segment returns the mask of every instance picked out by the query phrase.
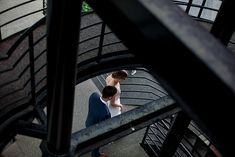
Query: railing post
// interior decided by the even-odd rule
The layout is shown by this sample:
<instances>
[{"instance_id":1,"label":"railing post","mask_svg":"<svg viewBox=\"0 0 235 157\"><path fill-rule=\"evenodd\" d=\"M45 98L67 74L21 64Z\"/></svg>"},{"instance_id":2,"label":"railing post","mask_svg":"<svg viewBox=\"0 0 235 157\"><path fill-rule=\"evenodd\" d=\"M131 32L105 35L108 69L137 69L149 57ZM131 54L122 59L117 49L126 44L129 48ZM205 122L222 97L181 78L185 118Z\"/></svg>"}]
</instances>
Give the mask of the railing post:
<instances>
[{"instance_id":1,"label":"railing post","mask_svg":"<svg viewBox=\"0 0 235 157\"><path fill-rule=\"evenodd\" d=\"M189 0L188 4L187 2L187 8L186 6L185 12L188 14L192 5L193 0Z\"/></svg>"},{"instance_id":2,"label":"railing post","mask_svg":"<svg viewBox=\"0 0 235 157\"><path fill-rule=\"evenodd\" d=\"M73 113L74 95L76 75L77 51L77 46L79 35L80 22L81 14L81 0L49 0L47 6L47 31L48 35L47 42L47 54L48 64L47 68L48 80L48 108L47 112L48 118L48 135L46 144L44 144L45 152L42 152L44 156L61 156L66 157L71 155L70 148L71 136Z\"/></svg>"},{"instance_id":3,"label":"railing post","mask_svg":"<svg viewBox=\"0 0 235 157\"><path fill-rule=\"evenodd\" d=\"M200 18L202 14L203 10L203 7L205 7L205 5L207 1L208 0L203 0L201 6L197 17L199 17Z\"/></svg>"},{"instance_id":4,"label":"railing post","mask_svg":"<svg viewBox=\"0 0 235 157\"><path fill-rule=\"evenodd\" d=\"M43 15L46 15L47 2L47 0L43 0Z\"/></svg>"},{"instance_id":5,"label":"railing post","mask_svg":"<svg viewBox=\"0 0 235 157\"><path fill-rule=\"evenodd\" d=\"M103 22L101 27L101 31L99 43L98 56L100 58L102 57L100 57L102 54L103 45L105 30L106 24ZM101 59L97 60L100 61L100 60Z\"/></svg>"},{"instance_id":6,"label":"railing post","mask_svg":"<svg viewBox=\"0 0 235 157\"><path fill-rule=\"evenodd\" d=\"M28 37L29 45L29 54L30 70L30 75L31 85L31 89L32 99L35 106L36 103L36 96L35 91L36 93L35 82L35 73L34 58L34 52L33 37L33 33L31 32Z\"/></svg>"},{"instance_id":7,"label":"railing post","mask_svg":"<svg viewBox=\"0 0 235 157\"><path fill-rule=\"evenodd\" d=\"M150 125L148 126L147 126L144 136L142 140L142 143L140 144L144 144L144 143L148 134L149 129L151 125Z\"/></svg>"},{"instance_id":8,"label":"railing post","mask_svg":"<svg viewBox=\"0 0 235 157\"><path fill-rule=\"evenodd\" d=\"M167 134L165 141L164 141L161 149L159 153L159 157L173 157L184 135L186 130L187 130L188 126L189 125L191 120L185 113L181 111L181 112L178 113L172 124L170 129Z\"/></svg>"}]
</instances>

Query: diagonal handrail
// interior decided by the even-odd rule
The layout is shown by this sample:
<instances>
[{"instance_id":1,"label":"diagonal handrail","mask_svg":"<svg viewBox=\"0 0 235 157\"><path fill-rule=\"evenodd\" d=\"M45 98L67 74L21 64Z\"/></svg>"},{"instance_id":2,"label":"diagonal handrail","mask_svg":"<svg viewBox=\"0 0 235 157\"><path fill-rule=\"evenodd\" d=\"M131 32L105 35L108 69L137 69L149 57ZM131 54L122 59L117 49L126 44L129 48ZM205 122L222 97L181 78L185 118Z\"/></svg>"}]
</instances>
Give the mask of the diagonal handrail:
<instances>
[{"instance_id":1,"label":"diagonal handrail","mask_svg":"<svg viewBox=\"0 0 235 157\"><path fill-rule=\"evenodd\" d=\"M71 145L73 150L76 155L80 155L85 153L89 151L98 146L106 144L112 141L125 136L141 129L153 123L153 121L159 120L172 114L181 111L170 97L167 96L160 99L144 105L140 107L124 113L119 116L112 118L93 126L81 130L72 134L72 141ZM97 139L101 139L98 142Z\"/></svg>"}]
</instances>

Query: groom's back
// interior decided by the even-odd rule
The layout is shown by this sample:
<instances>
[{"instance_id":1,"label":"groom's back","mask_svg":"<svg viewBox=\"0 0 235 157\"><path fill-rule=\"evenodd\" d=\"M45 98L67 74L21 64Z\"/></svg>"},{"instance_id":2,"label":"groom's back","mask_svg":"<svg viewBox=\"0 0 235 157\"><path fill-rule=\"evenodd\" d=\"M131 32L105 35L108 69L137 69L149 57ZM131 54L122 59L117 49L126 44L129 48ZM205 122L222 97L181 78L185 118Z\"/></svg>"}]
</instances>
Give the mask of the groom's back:
<instances>
[{"instance_id":1,"label":"groom's back","mask_svg":"<svg viewBox=\"0 0 235 157\"><path fill-rule=\"evenodd\" d=\"M107 104L105 104L100 100L100 96L97 92L93 92L95 93L92 93L89 99L89 106L87 118L86 123L86 127L87 127L100 122L110 117L110 114L106 105Z\"/></svg>"}]
</instances>

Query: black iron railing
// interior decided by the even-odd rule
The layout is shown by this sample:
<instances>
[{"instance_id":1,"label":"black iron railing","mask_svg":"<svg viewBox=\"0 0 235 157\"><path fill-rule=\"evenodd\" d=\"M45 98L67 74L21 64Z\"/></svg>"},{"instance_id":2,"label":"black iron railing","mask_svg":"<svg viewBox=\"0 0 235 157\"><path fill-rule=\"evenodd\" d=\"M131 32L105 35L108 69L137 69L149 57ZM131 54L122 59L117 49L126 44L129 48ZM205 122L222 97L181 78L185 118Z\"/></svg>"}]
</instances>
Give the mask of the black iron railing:
<instances>
[{"instance_id":1,"label":"black iron railing","mask_svg":"<svg viewBox=\"0 0 235 157\"><path fill-rule=\"evenodd\" d=\"M155 14L151 10L151 6L146 2L142 3L148 7L148 9L142 6L136 10L148 15L152 13L149 17L157 27L163 31L159 32L154 32L162 37L170 37L166 45L165 41L160 39L157 43L160 47L166 49L165 53L158 52L159 58L168 58L171 63L165 64L161 59L155 58L157 62L158 66L154 66L153 62L149 62L151 57L142 55L140 52L145 52L151 55L151 48L157 48L150 42L145 42L151 39L156 39L154 38L145 38L147 34L152 37L147 30L143 29L141 34L138 30L138 21L128 16L126 17L124 15L129 15L128 13L120 14L125 17L123 19L127 20L124 27L122 26L119 28L115 27L115 21L110 20L105 14L110 8L114 8L110 12L115 17L116 17L114 13L121 13L114 9L119 8L121 4L115 4L111 1L103 6L106 10L103 12L103 8L93 2L88 2L93 6L99 15L103 18L102 20L93 12L91 12L82 16L82 20L90 18L97 20L89 20L94 23L87 25L81 21L80 37L77 70L77 83L81 82L85 80L111 71L117 69L144 67L148 69L152 73L154 78L155 78L158 73L163 78L162 82L173 94L187 112L189 108L184 105L189 103L191 105L193 104L195 108L198 101L193 102L191 99L187 99L188 94L192 94L185 91L190 91L193 89L187 90L189 86L182 83L187 83L185 80L187 70L184 70L185 66L191 65L196 65L202 72L201 74L206 76L210 81L204 82L201 80L202 85L206 87L208 91L215 92L208 87L213 87L212 84L219 85L222 92L224 90L232 95L231 91L226 90L227 84L233 84L226 78L216 69L217 65L208 64L208 66L201 65L201 62L194 58L197 55L203 58L206 63L207 59L207 55L206 57L196 53L197 51L201 50L191 46L187 41L191 39L185 40L186 38L182 34L178 34L175 31L176 39L166 28L174 30L174 26L180 21L176 21L171 25L162 25L165 21L163 16L168 14L161 15L158 20L154 18ZM10 124L18 119L23 115L34 110L31 106L40 103L41 107L37 110L37 115L44 127L46 123L44 112L40 112L46 104L45 98L46 96L47 74L45 69L47 68L47 60L45 56L47 52L45 43L46 39L46 33L43 33L35 42L31 32L40 25L37 24L26 31L5 55L1 55L0 62L2 66L0 70L1 75L0 92L0 98L1 104L0 108L1 112L0 117L3 122ZM140 129L149 125L149 129L156 119L160 120L171 114L161 112L165 111L163 107L159 112L155 107L154 114L149 110L148 115L140 115L136 117L136 121L131 120L122 124L121 131L124 132L120 135L113 135L112 133L120 129L117 123L119 119L109 121L111 122L116 121L114 130L105 130L101 128L97 128L100 130L99 135L102 136L108 135L109 139L101 141L101 143L96 143L96 138L90 137L82 142L78 137L83 137L83 133L86 133L86 130L74 134L73 138L75 145L73 145L74 150L74 154L81 154L91 150L91 148L101 145L106 144L114 139L122 137L132 132L128 132L132 126L136 125L136 130ZM140 100L146 100L147 102L141 104L143 108L138 111L144 110L146 106L143 104L158 104L158 99L162 100L167 93L165 90L154 87L159 86L158 82L147 77L133 77L130 79L141 80L145 80L145 82L149 82L151 85L139 83L135 83L131 84L127 83L121 84L124 88L122 98L127 101L129 99ZM187 3L177 1L176 4L180 6L184 6L186 12L190 14L190 10L193 8L199 8L198 14L194 17L199 21L211 23L213 20L205 18L202 15L203 11L208 10L215 11L220 8L210 8L204 5L207 3L203 0L201 4L194 4L192 0ZM198 40L200 33L206 33L202 30L195 27L196 36L191 36L191 32L187 32L190 37L194 37L193 40L196 41L199 45L207 50L206 52L213 52L211 47L205 43L206 45L201 44ZM162 135L157 138L160 142L155 145L160 148L158 144L163 142L164 130L167 125L160 123L162 130L158 133ZM173 16L178 15L178 11L174 7L167 2L159 1L161 3L173 9L169 13L176 13L171 15ZM169 58L164 55L174 51L170 46L176 47L175 50L180 50L178 54ZM139 86L141 89L150 87L145 91L137 89L132 91L124 89L129 86ZM195 79L198 73L194 68L194 72L188 73L189 79L196 81ZM120 37L120 39L125 39L125 46L119 39L106 25L106 22ZM177 113L180 109L175 106L170 109L165 112ZM231 63L228 56L222 54L222 58L229 62L223 62L225 67L227 67L227 63ZM213 76L222 78L222 83L216 79L212 79L211 74L211 70L207 68L210 67L213 71ZM222 52L227 52L213 40L214 45ZM185 53L187 61L179 57L181 53ZM140 2L130 2L134 4L132 9L135 11L135 5L139 6ZM189 24L187 28L192 28L190 23L187 18L183 23ZM135 36L140 41L139 45L132 40ZM9 125L1 125L0 131L6 129ZM219 149L224 150L223 154L227 154L230 150L229 148L225 149ZM28 41L28 45L21 51L20 45L25 45ZM206 34L202 39L213 39ZM194 119L198 121L197 114L193 114ZM146 61L137 55L147 57ZM144 97L137 97L138 93L146 96ZM179 99L181 94L185 96L185 99ZM137 104L132 102L125 103L131 105ZM89 148L87 146L92 143L95 145ZM125 30L125 26L134 29ZM221 147L221 138L217 142ZM16 116L14 120L10 119L12 116ZM41 137L45 137L45 132L43 132ZM228 70L229 76L234 77ZM3 139L4 143L10 138ZM202 114L203 119L208 116ZM185 148L183 152L190 152ZM117 17L118 22L123 20ZM94 32L98 32L89 35L89 32ZM212 136L216 142L217 137L213 136ZM231 100L228 93L228 99L227 101ZM132 112L137 114L137 109ZM169 81L167 85L164 79ZM130 118L128 112L126 118ZM132 30L138 31L133 34ZM172 62L174 66L169 67ZM98 129L94 127L89 130ZM17 71L18 75L15 75L15 71ZM185 147L182 143L180 147ZM182 85L182 88L181 88L177 85ZM170 102L169 104L174 104L174 102ZM204 108L208 111L210 108ZM22 17L29 16L27 15L23 15ZM152 94L151 98L147 97ZM221 61L219 57L217 61ZM160 70L161 66L164 70ZM40 100L36 98L40 96ZM209 101L205 101L208 105ZM213 101L215 104L219 102ZM155 139L151 139L156 143ZM180 154L179 150L176 154ZM197 88L197 85L192 87ZM161 23L159 26L157 22ZM173 45L168 46L169 43ZM192 91L195 95L197 94L193 91ZM19 17L14 20L20 19ZM106 5L111 7L105 7ZM131 20L133 23L129 23ZM184 52L190 52L188 54ZM16 99L12 99L13 96ZM152 117L149 115L155 115ZM145 116L148 118L142 118ZM105 24L103 21L104 18ZM209 100L213 99L205 99Z\"/></svg>"},{"instance_id":2,"label":"black iron railing","mask_svg":"<svg viewBox=\"0 0 235 157\"><path fill-rule=\"evenodd\" d=\"M45 84L46 80L46 72L45 68L46 64L45 54L46 50L38 51L35 52L37 46L35 45L40 45L45 39L45 35L40 36L38 39L34 38L33 34L36 28L40 27L45 21L45 17L32 27L26 31L8 51L4 57L0 59L2 65L0 69L1 79L0 88L1 92L0 97L1 107L0 105L1 113L1 120L7 121L7 117L13 116L11 111L16 110L22 108L22 106L27 107L23 104L30 102L35 105L37 103L36 96Z\"/></svg>"},{"instance_id":3,"label":"black iron railing","mask_svg":"<svg viewBox=\"0 0 235 157\"><path fill-rule=\"evenodd\" d=\"M223 138L224 134L218 125L213 122L221 112L225 113L229 112L228 106L221 108L221 104L230 104L228 100L233 101L234 82L225 76L228 74L233 78L233 70L228 67L234 66L234 60L230 52L222 45L209 43L208 41L217 43L213 36L194 21L192 20L170 2L161 0L155 1L129 1L129 3L122 3L122 1L115 1L111 0L105 3L90 0L86 0L110 27L125 44L128 48L134 54L136 59L146 58L142 63L149 67L163 78L163 82L166 81L164 85L178 100L184 109L192 119L196 121L210 137L223 152L229 156L231 149L228 138ZM222 95L224 90L231 94L226 100L217 98ZM219 94L214 91L213 87L222 87ZM152 54L156 54L155 60L150 61ZM227 9L231 11L235 3L231 3L230 8ZM202 92L198 97L195 89ZM227 119L231 119L231 113L226 115ZM200 87L193 83L194 82L200 82ZM154 51L154 50L164 49L164 52ZM197 72L198 68L202 70L203 74ZM186 70L186 66L190 66L190 71ZM220 71L221 66L224 66L225 70ZM135 13L140 13L137 20ZM216 127L218 131L209 130ZM203 105L204 112L200 112ZM233 17L234 13L227 16ZM111 16L107 16L107 12L110 13ZM206 77L211 81L205 81ZM204 75L203 79L198 76ZM208 92L213 94L209 97ZM190 78L191 82L186 83ZM221 45L215 49L216 45ZM181 58L183 56L187 57L185 59ZM213 62L211 57L215 59ZM212 108L215 109L212 113ZM211 115L208 116L209 111ZM130 10L127 8L133 8ZM232 25L234 23L230 21ZM204 90L200 90L202 87Z\"/></svg>"},{"instance_id":4,"label":"black iron railing","mask_svg":"<svg viewBox=\"0 0 235 157\"><path fill-rule=\"evenodd\" d=\"M215 157L218 155L212 147L213 145L208 137L199 129L197 125L192 121L187 128L186 132L185 132L181 141L178 146L177 150L174 152L174 156L177 157L181 156L200 157ZM159 156L161 150L164 142L165 141L169 131L172 129L172 125L174 124L174 118L176 117L176 113L175 115L170 115L170 116L151 125L147 127L147 129L141 145L144 149L149 155L150 156ZM168 146L168 150L169 152L169 148ZM172 142L171 145L173 144Z\"/></svg>"}]
</instances>

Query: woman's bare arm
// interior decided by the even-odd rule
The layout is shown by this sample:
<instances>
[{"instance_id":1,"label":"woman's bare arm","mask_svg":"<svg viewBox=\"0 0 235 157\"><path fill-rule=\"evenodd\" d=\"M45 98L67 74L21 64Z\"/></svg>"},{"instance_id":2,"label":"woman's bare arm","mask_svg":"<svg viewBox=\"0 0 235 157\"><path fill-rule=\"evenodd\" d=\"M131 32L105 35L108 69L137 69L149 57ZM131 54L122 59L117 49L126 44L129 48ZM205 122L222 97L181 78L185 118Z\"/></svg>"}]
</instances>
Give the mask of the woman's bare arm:
<instances>
[{"instance_id":1,"label":"woman's bare arm","mask_svg":"<svg viewBox=\"0 0 235 157\"><path fill-rule=\"evenodd\" d=\"M123 109L123 105L119 103L116 103L115 98L116 100L116 96L115 96L110 100L110 104L114 107L120 107L120 111L121 110Z\"/></svg>"}]
</instances>

